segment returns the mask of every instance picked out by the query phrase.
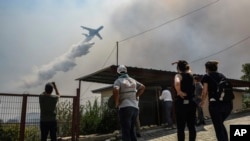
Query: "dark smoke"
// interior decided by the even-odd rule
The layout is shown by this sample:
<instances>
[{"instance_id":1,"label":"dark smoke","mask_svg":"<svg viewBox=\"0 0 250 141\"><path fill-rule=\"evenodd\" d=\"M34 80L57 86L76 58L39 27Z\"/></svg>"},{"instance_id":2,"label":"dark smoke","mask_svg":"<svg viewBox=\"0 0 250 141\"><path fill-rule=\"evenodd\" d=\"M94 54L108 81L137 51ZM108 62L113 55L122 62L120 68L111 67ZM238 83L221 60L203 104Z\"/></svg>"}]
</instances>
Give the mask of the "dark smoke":
<instances>
[{"instance_id":1,"label":"dark smoke","mask_svg":"<svg viewBox=\"0 0 250 141\"><path fill-rule=\"evenodd\" d=\"M250 13L250 1L245 0L239 1L229 1L221 0L215 3L214 2L217 0L185 0L169 1L161 0L157 1L149 0L144 1L137 1L126 7L119 7L112 17L112 25L121 35L122 39L119 45L120 57L119 55L120 64L126 64L132 66L167 70L176 72L175 67L171 66L171 63L177 60L184 59L190 62L198 59L198 61L191 63L191 66L194 73L205 74L204 63L209 60L218 60L220 63L219 70L223 72L230 77L233 78L239 79L241 72L241 65L249 60L249 46L249 40L221 53L202 60L199 59L222 50L243 39L250 35L249 24L250 26L250 21L247 13ZM186 14L197 9L201 9L193 13L149 32L144 33L143 32L151 28ZM143 33L139 36L124 41L122 40L139 33ZM210 3L214 3L206 8L201 7ZM232 56L242 56L238 58Z\"/></svg>"}]
</instances>

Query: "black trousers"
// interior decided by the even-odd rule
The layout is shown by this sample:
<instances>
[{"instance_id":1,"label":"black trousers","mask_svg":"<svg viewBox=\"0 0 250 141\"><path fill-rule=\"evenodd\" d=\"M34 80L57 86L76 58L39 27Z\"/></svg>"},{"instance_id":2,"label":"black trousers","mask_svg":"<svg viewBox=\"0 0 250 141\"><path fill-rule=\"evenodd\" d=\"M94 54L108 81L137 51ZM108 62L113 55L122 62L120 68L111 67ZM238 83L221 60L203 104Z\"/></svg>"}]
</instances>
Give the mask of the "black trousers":
<instances>
[{"instance_id":1,"label":"black trousers","mask_svg":"<svg viewBox=\"0 0 250 141\"><path fill-rule=\"evenodd\" d=\"M47 141L47 137L50 132L50 135L51 141L56 141L57 139L57 134L56 136L57 130L57 122L55 121L40 121L41 138L41 141Z\"/></svg>"},{"instance_id":2,"label":"black trousers","mask_svg":"<svg viewBox=\"0 0 250 141\"><path fill-rule=\"evenodd\" d=\"M191 100L187 103L189 104L184 104L184 101L181 99L177 99L175 105L176 103L176 113L177 131L177 135L178 141L184 141L185 139L185 129L186 125L187 125L189 132L189 141L195 141L196 137L196 130L195 126L196 116L196 105L194 101Z\"/></svg>"},{"instance_id":3,"label":"black trousers","mask_svg":"<svg viewBox=\"0 0 250 141\"><path fill-rule=\"evenodd\" d=\"M233 108L233 106L232 102L220 102L212 101L214 102L209 102L209 109L210 115L212 120L216 135L218 141L229 141L227 131L224 125L224 122L226 119L230 114Z\"/></svg>"},{"instance_id":4,"label":"black trousers","mask_svg":"<svg viewBox=\"0 0 250 141\"><path fill-rule=\"evenodd\" d=\"M138 109L133 107L123 107L125 108L120 108L119 113L120 121L122 132L122 141L137 141L137 139L135 129L136 120L138 113Z\"/></svg>"}]
</instances>

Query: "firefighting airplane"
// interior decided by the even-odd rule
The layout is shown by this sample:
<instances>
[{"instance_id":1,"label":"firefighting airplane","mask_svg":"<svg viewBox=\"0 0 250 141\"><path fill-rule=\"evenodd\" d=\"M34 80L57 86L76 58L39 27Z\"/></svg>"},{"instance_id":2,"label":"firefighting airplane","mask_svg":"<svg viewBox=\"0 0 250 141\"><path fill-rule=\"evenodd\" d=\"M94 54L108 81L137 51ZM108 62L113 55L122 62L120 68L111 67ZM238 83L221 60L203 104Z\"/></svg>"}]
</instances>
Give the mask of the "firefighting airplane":
<instances>
[{"instance_id":1,"label":"firefighting airplane","mask_svg":"<svg viewBox=\"0 0 250 141\"><path fill-rule=\"evenodd\" d=\"M88 30L89 32L89 34L87 34L83 33L83 36L84 34L87 38L91 38L92 39L95 35L99 37L101 39L102 39L101 35L98 33L102 28L103 30L103 26L101 26L97 29L88 28L88 27L81 26L82 28Z\"/></svg>"}]
</instances>

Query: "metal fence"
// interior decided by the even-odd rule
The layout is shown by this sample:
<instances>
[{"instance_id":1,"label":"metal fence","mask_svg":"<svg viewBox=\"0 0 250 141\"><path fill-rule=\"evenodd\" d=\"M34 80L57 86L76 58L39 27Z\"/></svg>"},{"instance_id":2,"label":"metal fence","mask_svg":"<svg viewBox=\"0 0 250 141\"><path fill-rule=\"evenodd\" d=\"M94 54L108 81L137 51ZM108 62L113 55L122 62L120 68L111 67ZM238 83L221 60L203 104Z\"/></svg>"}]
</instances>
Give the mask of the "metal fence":
<instances>
[{"instance_id":1,"label":"metal fence","mask_svg":"<svg viewBox=\"0 0 250 141\"><path fill-rule=\"evenodd\" d=\"M12 94L0 93L0 132L2 132L0 136L1 137L9 141L8 137L12 139L9 140L29 141L33 141L40 140L40 126L39 128L40 120L40 112L39 99L39 95L23 94ZM76 113L78 102L77 96L61 96L58 103L57 107L58 129L58 137L71 136L72 140L76 140L77 133L78 129L74 126L77 125L77 117Z\"/></svg>"}]
</instances>

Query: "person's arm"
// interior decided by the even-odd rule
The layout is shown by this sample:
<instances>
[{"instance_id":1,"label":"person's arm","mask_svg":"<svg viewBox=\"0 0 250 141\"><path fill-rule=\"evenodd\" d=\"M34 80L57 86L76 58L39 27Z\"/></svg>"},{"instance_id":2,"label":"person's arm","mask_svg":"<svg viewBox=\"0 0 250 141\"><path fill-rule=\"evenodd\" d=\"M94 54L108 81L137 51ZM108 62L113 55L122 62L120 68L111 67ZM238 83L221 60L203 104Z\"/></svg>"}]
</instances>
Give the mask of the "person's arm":
<instances>
[{"instance_id":1,"label":"person's arm","mask_svg":"<svg viewBox=\"0 0 250 141\"><path fill-rule=\"evenodd\" d=\"M56 94L56 95L60 96L60 94L55 83L56 82L52 82L52 84L55 90Z\"/></svg>"},{"instance_id":2,"label":"person's arm","mask_svg":"<svg viewBox=\"0 0 250 141\"><path fill-rule=\"evenodd\" d=\"M143 94L144 90L145 90L145 86L142 84L137 91L136 96L137 97L138 97Z\"/></svg>"},{"instance_id":3,"label":"person's arm","mask_svg":"<svg viewBox=\"0 0 250 141\"><path fill-rule=\"evenodd\" d=\"M181 96L179 97L184 98L187 94L181 91L181 76L182 75L178 74L175 76L174 85L178 96Z\"/></svg>"},{"instance_id":4,"label":"person's arm","mask_svg":"<svg viewBox=\"0 0 250 141\"><path fill-rule=\"evenodd\" d=\"M201 101L199 105L202 106L203 106L207 97L208 93L208 83L204 83L203 86L202 92Z\"/></svg>"},{"instance_id":5,"label":"person's arm","mask_svg":"<svg viewBox=\"0 0 250 141\"><path fill-rule=\"evenodd\" d=\"M163 90L159 97L160 100L164 99L163 98Z\"/></svg>"},{"instance_id":6,"label":"person's arm","mask_svg":"<svg viewBox=\"0 0 250 141\"><path fill-rule=\"evenodd\" d=\"M113 93L115 102L115 106L117 109L120 103L119 100L119 91L120 91L118 87L114 87L113 89Z\"/></svg>"}]
</instances>

